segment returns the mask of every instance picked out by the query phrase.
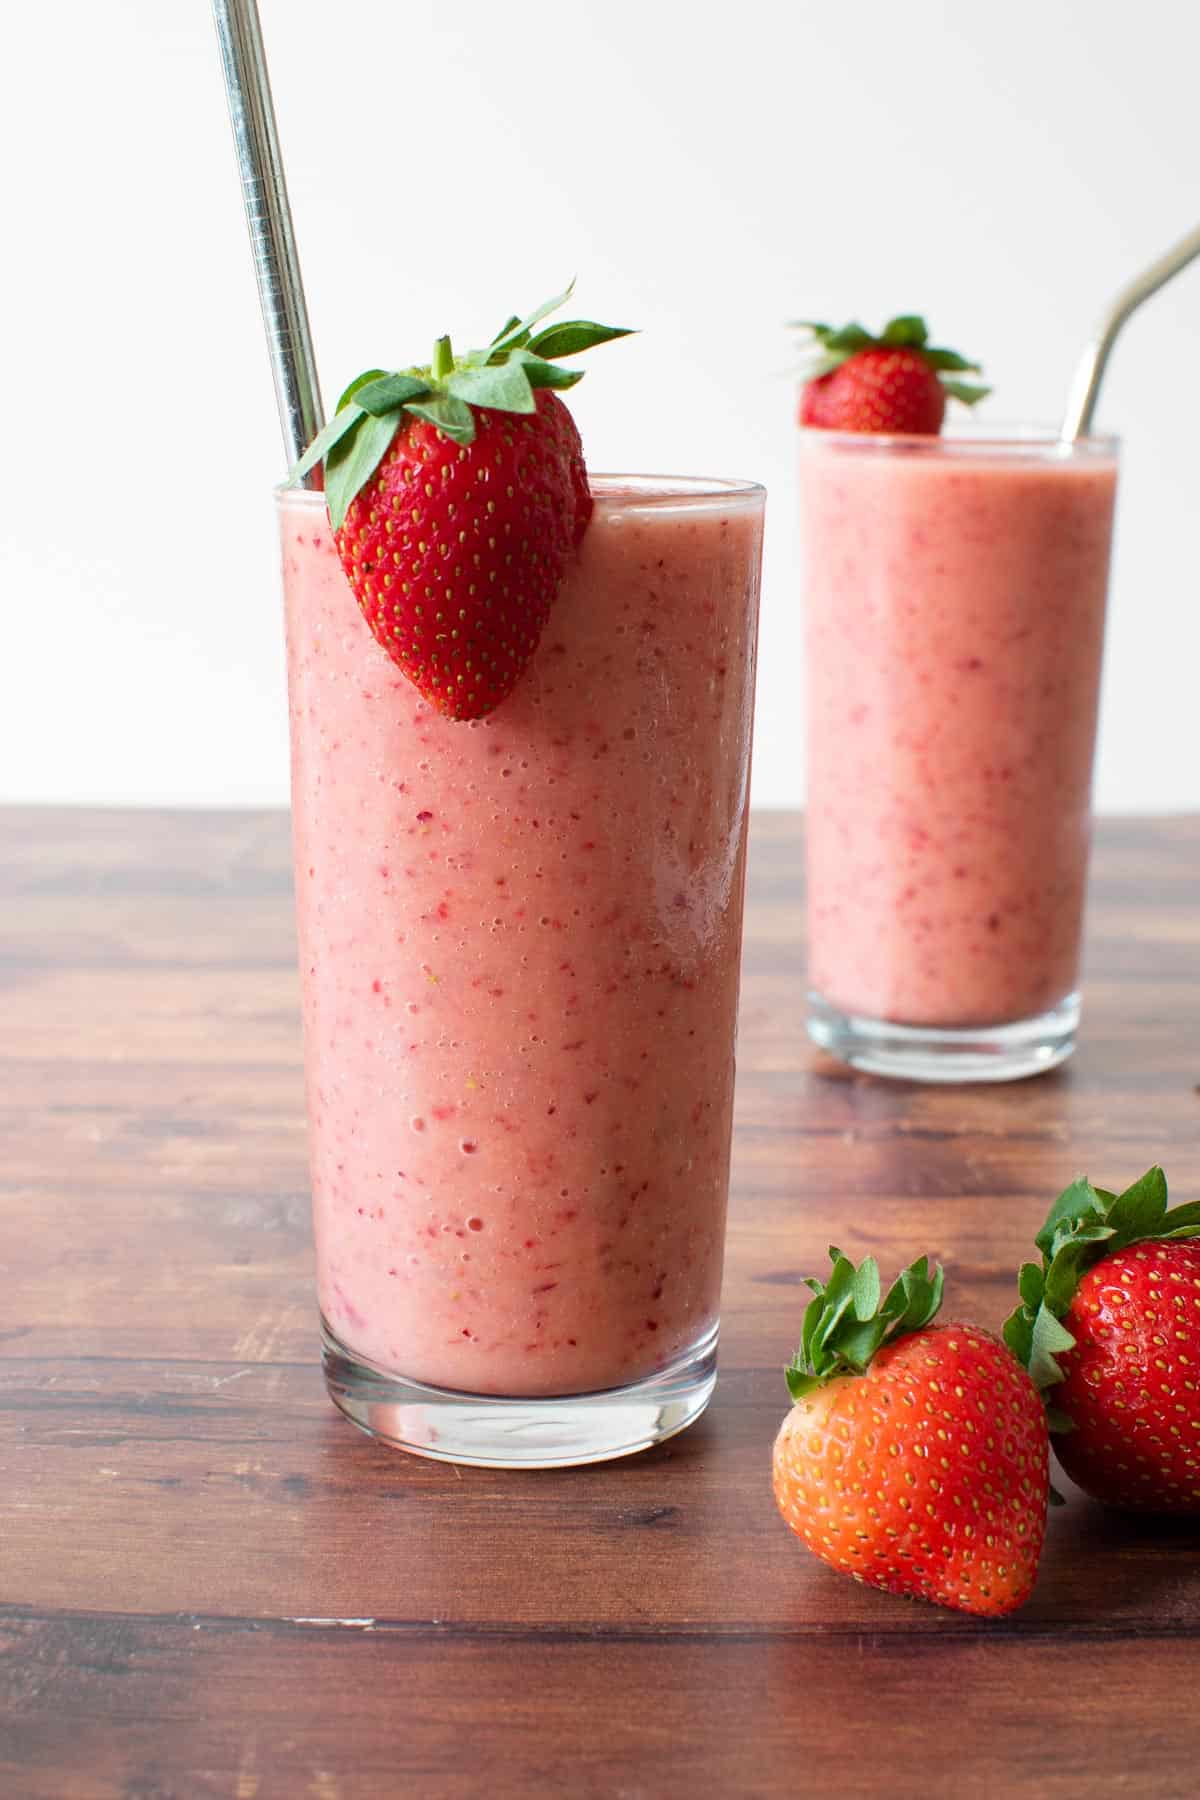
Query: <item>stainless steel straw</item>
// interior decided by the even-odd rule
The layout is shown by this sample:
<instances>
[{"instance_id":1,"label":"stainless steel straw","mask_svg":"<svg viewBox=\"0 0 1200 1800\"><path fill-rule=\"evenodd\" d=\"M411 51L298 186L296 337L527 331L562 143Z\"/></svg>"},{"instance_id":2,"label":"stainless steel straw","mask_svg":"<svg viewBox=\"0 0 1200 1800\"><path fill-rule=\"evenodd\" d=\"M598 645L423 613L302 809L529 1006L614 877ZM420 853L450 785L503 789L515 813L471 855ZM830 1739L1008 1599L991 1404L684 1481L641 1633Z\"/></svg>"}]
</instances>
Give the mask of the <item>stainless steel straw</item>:
<instances>
[{"instance_id":1,"label":"stainless steel straw","mask_svg":"<svg viewBox=\"0 0 1200 1800\"><path fill-rule=\"evenodd\" d=\"M256 0L212 0L241 180L282 430L289 466L296 461L323 424L323 410L280 150ZM304 482L311 487L316 475L309 475Z\"/></svg>"},{"instance_id":2,"label":"stainless steel straw","mask_svg":"<svg viewBox=\"0 0 1200 1800\"><path fill-rule=\"evenodd\" d=\"M1092 338L1080 359L1074 376L1060 433L1062 439L1070 441L1087 435L1090 429L1104 371L1118 333L1131 314L1145 301L1200 254L1200 228L1197 228L1151 265L1118 294L1099 322Z\"/></svg>"}]
</instances>

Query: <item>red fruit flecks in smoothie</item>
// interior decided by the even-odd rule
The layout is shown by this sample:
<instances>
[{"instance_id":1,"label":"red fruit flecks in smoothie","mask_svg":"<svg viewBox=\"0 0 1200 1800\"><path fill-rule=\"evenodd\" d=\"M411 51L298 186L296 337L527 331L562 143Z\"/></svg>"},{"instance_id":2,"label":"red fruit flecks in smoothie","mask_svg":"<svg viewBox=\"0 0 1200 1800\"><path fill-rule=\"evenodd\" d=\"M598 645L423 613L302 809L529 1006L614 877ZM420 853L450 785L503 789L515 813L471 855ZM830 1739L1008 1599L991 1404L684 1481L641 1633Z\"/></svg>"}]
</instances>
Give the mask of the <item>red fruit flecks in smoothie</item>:
<instances>
[{"instance_id":1,"label":"red fruit flecks in smoothie","mask_svg":"<svg viewBox=\"0 0 1200 1800\"><path fill-rule=\"evenodd\" d=\"M823 997L851 1013L916 1025L963 1026L1021 1020L1056 1004L1074 988L1089 839L1090 783L1117 465L1107 455L1076 462L1009 452L992 457L836 451L816 432L802 434L801 522L804 541L809 729L808 856L811 984Z\"/></svg>"},{"instance_id":2,"label":"red fruit flecks in smoothie","mask_svg":"<svg viewBox=\"0 0 1200 1800\"><path fill-rule=\"evenodd\" d=\"M378 684L379 653L346 585L317 496L291 495L283 509L298 887L319 1289L329 1323L350 1348L411 1378L482 1393L552 1394L608 1387L652 1373L698 1340L717 1317L729 1153L754 643L746 586L761 527L759 512L716 499L705 507L623 506L603 494L554 608L554 630L498 713L472 724L442 717L402 678L363 706L363 683ZM453 880L449 918L437 913ZM380 1007L376 979L395 1005Z\"/></svg>"}]
</instances>

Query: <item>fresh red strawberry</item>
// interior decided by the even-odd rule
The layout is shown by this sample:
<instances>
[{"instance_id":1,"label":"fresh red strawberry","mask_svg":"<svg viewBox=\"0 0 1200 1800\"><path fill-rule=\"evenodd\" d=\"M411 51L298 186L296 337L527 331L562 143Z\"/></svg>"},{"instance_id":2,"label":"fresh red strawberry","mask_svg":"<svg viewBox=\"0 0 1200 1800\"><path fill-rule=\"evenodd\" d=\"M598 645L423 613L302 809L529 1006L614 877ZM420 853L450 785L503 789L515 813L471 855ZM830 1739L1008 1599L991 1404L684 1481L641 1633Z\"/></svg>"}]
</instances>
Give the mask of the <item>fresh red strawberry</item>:
<instances>
[{"instance_id":1,"label":"fresh red strawberry","mask_svg":"<svg viewBox=\"0 0 1200 1800\"><path fill-rule=\"evenodd\" d=\"M429 367L361 375L343 394L336 416L318 436L292 472L295 479L323 461L325 491L340 560L366 621L379 643L431 704L452 719L472 719L492 711L513 689L535 652L572 555L582 538L593 508L578 430L557 392L582 378L554 360L627 333L580 320L534 330L565 294L520 321L513 317L486 348L455 359L448 337L439 340Z\"/></svg>"},{"instance_id":2,"label":"fresh red strawberry","mask_svg":"<svg viewBox=\"0 0 1200 1800\"><path fill-rule=\"evenodd\" d=\"M835 370L807 384L802 393L801 424L853 432L934 435L941 431L947 397L937 374L916 350L878 348L863 349Z\"/></svg>"},{"instance_id":3,"label":"fresh red strawberry","mask_svg":"<svg viewBox=\"0 0 1200 1800\"><path fill-rule=\"evenodd\" d=\"M1200 1242L1200 1203L1168 1210L1166 1176L1156 1166L1119 1196L1079 1178L1060 1196L1036 1240L1043 1262L1023 1265L1020 1277L1021 1304L1005 1325L1005 1339L1046 1394L1053 1448L1067 1475L1094 1498L1125 1509L1200 1514Z\"/></svg>"},{"instance_id":4,"label":"fresh red strawberry","mask_svg":"<svg viewBox=\"0 0 1200 1800\"><path fill-rule=\"evenodd\" d=\"M430 702L452 718L474 718L490 711L511 692L537 647L572 552L578 547L592 511L580 439L572 416L548 388L535 394L536 412L520 415L485 409L476 413L473 440L464 446L430 423L414 421L397 435L372 480L352 499L335 540L345 572L375 638Z\"/></svg>"},{"instance_id":5,"label":"fresh red strawberry","mask_svg":"<svg viewBox=\"0 0 1200 1800\"><path fill-rule=\"evenodd\" d=\"M799 328L808 333L806 380L801 393L800 424L843 431L905 435L936 435L942 428L947 395L973 405L987 394L988 388L954 379L957 374L980 368L953 351L928 345L925 321L916 315L893 318L876 338L854 323L836 330L823 324L804 322Z\"/></svg>"},{"instance_id":6,"label":"fresh red strawberry","mask_svg":"<svg viewBox=\"0 0 1200 1800\"><path fill-rule=\"evenodd\" d=\"M1048 1440L1044 1410L1034 1384L1004 1345L972 1324L931 1324L941 1304L942 1271L921 1258L902 1273L881 1304L877 1265L869 1256L858 1268L832 1248L833 1270L826 1284L810 1281L816 1295L805 1313L800 1349L786 1373L794 1404L774 1443L774 1493L784 1520L819 1558L866 1584L972 1613L1001 1616L1024 1603L1033 1587L1044 1535L1048 1493Z\"/></svg>"}]
</instances>

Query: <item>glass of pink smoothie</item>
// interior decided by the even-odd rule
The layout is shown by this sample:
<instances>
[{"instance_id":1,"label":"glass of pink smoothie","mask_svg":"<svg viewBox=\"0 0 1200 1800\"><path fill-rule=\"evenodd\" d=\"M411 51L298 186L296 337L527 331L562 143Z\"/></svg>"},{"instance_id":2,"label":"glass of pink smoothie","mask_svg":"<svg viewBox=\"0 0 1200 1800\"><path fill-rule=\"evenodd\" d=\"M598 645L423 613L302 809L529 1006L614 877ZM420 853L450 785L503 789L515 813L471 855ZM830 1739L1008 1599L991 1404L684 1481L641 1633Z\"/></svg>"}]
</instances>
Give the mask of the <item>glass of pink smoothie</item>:
<instances>
[{"instance_id":1,"label":"glass of pink smoothie","mask_svg":"<svg viewBox=\"0 0 1200 1800\"><path fill-rule=\"evenodd\" d=\"M338 563L322 496L290 488L278 494L289 661L294 843L318 1282L328 1389L341 1410L370 1432L423 1455L501 1466L551 1466L600 1460L648 1446L693 1422L713 1391L730 1149L763 494L749 482L594 476L594 512L535 656L513 693L488 717L465 723L438 714L378 648Z\"/></svg>"},{"instance_id":2,"label":"glass of pink smoothie","mask_svg":"<svg viewBox=\"0 0 1200 1800\"><path fill-rule=\"evenodd\" d=\"M1034 430L903 439L808 429L800 433L800 498L807 642L809 1031L819 1045L857 1068L925 1081L1004 1080L1045 1071L1072 1053L1079 1017L1079 961L1090 830L1090 793L1117 467L1113 440L1062 441Z\"/></svg>"}]
</instances>

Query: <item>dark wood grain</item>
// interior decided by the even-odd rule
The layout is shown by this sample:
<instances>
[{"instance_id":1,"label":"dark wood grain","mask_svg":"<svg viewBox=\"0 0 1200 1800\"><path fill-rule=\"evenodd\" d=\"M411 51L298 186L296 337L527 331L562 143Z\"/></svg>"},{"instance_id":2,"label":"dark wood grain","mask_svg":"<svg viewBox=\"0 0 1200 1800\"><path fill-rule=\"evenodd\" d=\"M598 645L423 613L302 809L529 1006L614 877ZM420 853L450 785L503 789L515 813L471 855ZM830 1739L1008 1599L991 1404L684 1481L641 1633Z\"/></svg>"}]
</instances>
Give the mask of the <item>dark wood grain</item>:
<instances>
[{"instance_id":1,"label":"dark wood grain","mask_svg":"<svg viewBox=\"0 0 1200 1800\"><path fill-rule=\"evenodd\" d=\"M1200 1626L1200 1524L1115 1518L1076 1495L1052 1520L1042 1576L1029 1607L998 1625L901 1603L843 1581L806 1556L777 1521L767 1478L769 1446L786 1401L779 1374L804 1304L799 1282L830 1240L890 1263L926 1248L946 1261L956 1310L995 1326L1011 1303L1012 1275L1051 1195L1082 1167L1112 1186L1161 1158L1179 1198L1200 1194L1200 820L1105 824L1095 860L1082 1047L1065 1070L1008 1088L926 1089L858 1077L812 1053L804 1034L801 851L795 819L760 816L752 855L721 1384L709 1415L692 1432L648 1455L588 1470L515 1475L426 1463L381 1448L342 1424L324 1398L316 1357L286 819L275 815L62 811L0 813L0 1267L0 1792L18 1797L319 1796L793 1794L828 1741L843 1745L836 1785L846 1792L1192 1794L1190 1688Z\"/></svg>"}]
</instances>

